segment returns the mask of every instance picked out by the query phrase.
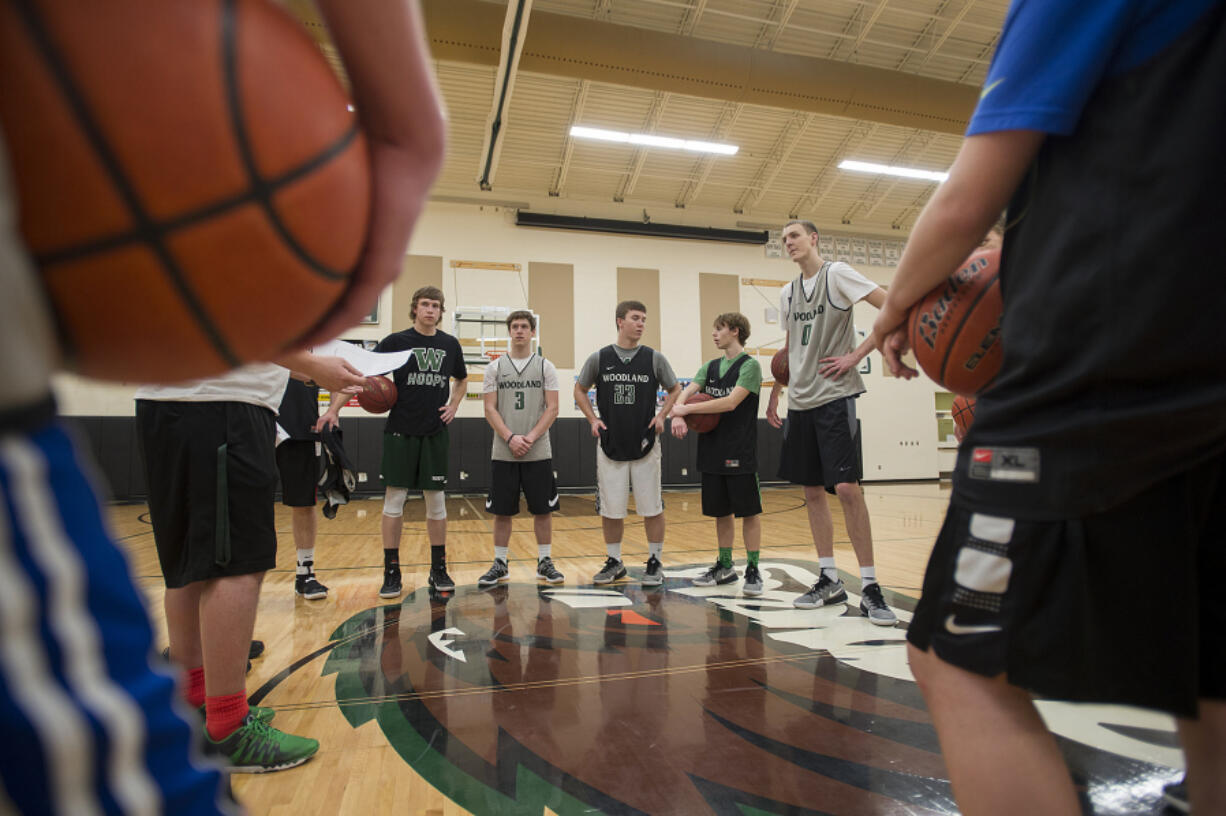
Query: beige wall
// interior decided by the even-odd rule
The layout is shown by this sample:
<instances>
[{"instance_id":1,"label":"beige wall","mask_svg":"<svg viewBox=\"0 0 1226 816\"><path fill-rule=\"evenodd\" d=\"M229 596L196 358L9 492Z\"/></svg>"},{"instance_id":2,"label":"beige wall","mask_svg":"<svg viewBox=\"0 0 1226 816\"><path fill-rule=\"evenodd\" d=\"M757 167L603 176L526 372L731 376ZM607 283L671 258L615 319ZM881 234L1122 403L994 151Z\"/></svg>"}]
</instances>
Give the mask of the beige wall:
<instances>
[{"instance_id":1,"label":"beige wall","mask_svg":"<svg viewBox=\"0 0 1226 816\"><path fill-rule=\"evenodd\" d=\"M654 349L661 349L661 324L663 316L660 305L660 273L658 269L617 267L618 302L630 300L642 302L646 308L647 320L640 343ZM614 322L616 319L616 307L613 311Z\"/></svg>"}]
</instances>

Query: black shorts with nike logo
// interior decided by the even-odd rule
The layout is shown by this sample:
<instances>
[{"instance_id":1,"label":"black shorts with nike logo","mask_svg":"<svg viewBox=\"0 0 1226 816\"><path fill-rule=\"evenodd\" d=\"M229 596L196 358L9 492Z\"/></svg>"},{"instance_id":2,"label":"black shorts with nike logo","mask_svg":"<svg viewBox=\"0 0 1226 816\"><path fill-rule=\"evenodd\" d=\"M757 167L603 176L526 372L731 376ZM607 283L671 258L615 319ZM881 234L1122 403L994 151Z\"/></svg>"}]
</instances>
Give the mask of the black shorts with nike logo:
<instances>
[{"instance_id":1,"label":"black shorts with nike logo","mask_svg":"<svg viewBox=\"0 0 1226 816\"><path fill-rule=\"evenodd\" d=\"M908 641L921 650L931 649L944 661L985 676L1006 675L1009 682L1043 696L1064 700L1138 705L1184 716L1195 716L1197 698L1226 699L1226 596L1218 585L1226 570L1226 456L1164 481L1108 512L1063 521L1034 521L972 511L954 499L929 560L921 598L909 626Z\"/></svg>"}]
</instances>

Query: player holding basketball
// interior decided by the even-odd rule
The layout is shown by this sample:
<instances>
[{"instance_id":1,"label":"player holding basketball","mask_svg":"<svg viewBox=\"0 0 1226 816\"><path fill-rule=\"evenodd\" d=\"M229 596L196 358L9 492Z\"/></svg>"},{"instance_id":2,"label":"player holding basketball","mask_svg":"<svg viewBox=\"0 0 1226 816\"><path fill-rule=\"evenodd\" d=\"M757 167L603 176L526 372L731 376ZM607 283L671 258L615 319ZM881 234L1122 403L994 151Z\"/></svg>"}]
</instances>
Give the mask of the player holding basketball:
<instances>
[{"instance_id":1,"label":"player holding basketball","mask_svg":"<svg viewBox=\"0 0 1226 816\"><path fill-rule=\"evenodd\" d=\"M276 459L282 490L282 504L291 508L291 522L296 551L295 593L307 600L319 600L327 597L328 588L317 580L314 570L314 549L317 535L318 519L314 511L317 499L317 488L322 467L319 432L325 427L338 428L339 411L350 395L343 392L333 393L328 409L322 417L318 412L319 385L290 378L279 407L277 423L287 436L276 445Z\"/></svg>"},{"instance_id":2,"label":"player holding basketball","mask_svg":"<svg viewBox=\"0 0 1226 816\"><path fill-rule=\"evenodd\" d=\"M403 509L409 490L423 490L427 531L431 549L431 567L428 578L429 586L438 591L452 591L456 586L446 570L446 508L444 491L449 468L449 428L467 388L467 371L458 339L437 328L444 312L444 295L437 287L425 286L413 292L410 314L414 326L383 338L375 352L413 351L406 363L391 374L399 394L385 424L381 470L386 487L381 529L384 552L384 581L378 595L385 598L399 597L403 590L398 552L403 524Z\"/></svg>"},{"instance_id":3,"label":"player holding basketball","mask_svg":"<svg viewBox=\"0 0 1226 816\"><path fill-rule=\"evenodd\" d=\"M617 342L591 354L580 371L574 390L574 399L591 426L592 436L600 439L597 451L598 506L608 557L602 569L593 577L593 583L602 584L626 577L627 572L620 556L630 488L633 483L637 514L643 517L650 552L642 580L644 586L660 586L663 582L661 559L665 529L661 482L661 452L658 437L664 430L665 419L682 390L670 365L661 353L639 343L646 325L646 307L639 301L623 301L616 306ZM596 415L586 391L594 385L600 416ZM663 406L656 410L656 394L661 386L667 393Z\"/></svg>"},{"instance_id":4,"label":"player holding basketball","mask_svg":"<svg viewBox=\"0 0 1226 816\"><path fill-rule=\"evenodd\" d=\"M552 453L549 429L557 417L559 383L555 365L532 351L531 342L536 333L536 318L529 310L511 312L506 321L510 338L509 353L499 357L486 369L483 392L485 418L494 431L491 484L485 509L494 516L495 557L491 568L477 580L480 587L488 587L509 580L508 555L513 516L519 513L519 495L522 490L533 518L537 545L537 578L551 583L562 583L564 578L551 559L552 513L558 509L559 498L552 463Z\"/></svg>"},{"instance_id":5,"label":"player holding basketball","mask_svg":"<svg viewBox=\"0 0 1226 816\"><path fill-rule=\"evenodd\" d=\"M910 662L936 725L959 806L967 814L1080 814L1079 793L1030 696L1159 708L1175 714L1185 755L1191 813L1226 814L1226 605L1219 585L1226 566L1226 363L1216 313L1226 306L1226 279L1203 251L1220 243L1220 195L1226 187L1226 97L1226 2L1163 2L1019 2L1012 4L976 111L947 181L937 188L915 225L873 333L893 371L914 377L897 359L907 340L900 328L910 306L957 268L1007 202L1010 226L1002 255L1004 361L995 383L979 397L974 424L959 452L950 507L930 559L921 598L908 631ZM1187 292L1202 308L1189 319Z\"/></svg>"},{"instance_id":6,"label":"player holding basketball","mask_svg":"<svg viewBox=\"0 0 1226 816\"><path fill-rule=\"evenodd\" d=\"M734 583L738 577L732 562L735 527L734 517L742 519L742 531L748 557L742 589L745 595L761 595L763 584L758 565L761 534L761 499L756 460L758 408L762 374L758 361L744 353L744 343L750 335L749 321L743 314L732 312L719 315L713 323L712 339L724 355L702 365L672 410L672 433L682 439L689 430L684 417L691 414L720 414L720 421L713 430L698 435L697 468L702 474L702 514L715 518L718 550L716 563L692 584L705 587ZM696 405L687 405L686 400L699 391L714 398Z\"/></svg>"},{"instance_id":7,"label":"player holding basketball","mask_svg":"<svg viewBox=\"0 0 1226 816\"><path fill-rule=\"evenodd\" d=\"M766 412L768 423L784 429L779 477L803 486L811 533L819 557L820 577L811 589L793 602L800 609L847 602L847 593L835 566L832 516L822 489L838 496L861 573L861 612L874 624L891 627L898 620L885 601L875 575L870 519L859 482L861 477L858 453L855 399L866 390L856 367L873 347L868 339L856 347L852 306L863 299L879 309L885 301L885 291L844 263L824 260L818 250L818 231L811 222L794 220L785 225L782 235L786 251L802 273L781 290L780 307L786 328L790 387L786 425L777 413L781 384L774 383Z\"/></svg>"}]
</instances>

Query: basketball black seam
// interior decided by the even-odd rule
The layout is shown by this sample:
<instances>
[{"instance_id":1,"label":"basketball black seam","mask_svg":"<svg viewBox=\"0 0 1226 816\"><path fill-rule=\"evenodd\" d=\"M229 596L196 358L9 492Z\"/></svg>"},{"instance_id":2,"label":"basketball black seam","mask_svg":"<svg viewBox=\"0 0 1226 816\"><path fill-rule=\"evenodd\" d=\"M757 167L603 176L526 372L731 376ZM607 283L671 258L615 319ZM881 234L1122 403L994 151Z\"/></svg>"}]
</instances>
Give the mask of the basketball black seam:
<instances>
[{"instance_id":1,"label":"basketball black seam","mask_svg":"<svg viewBox=\"0 0 1226 816\"><path fill-rule=\"evenodd\" d=\"M242 114L237 72L236 15L235 11L237 0L225 0L222 22L222 55L227 101L233 133L255 199L260 205L269 221L291 251L310 269L321 277L333 281L342 281L349 277L346 271L332 269L315 258L301 245L284 223L272 203L272 196L275 191L261 175L255 163Z\"/></svg>"},{"instance_id":2,"label":"basketball black seam","mask_svg":"<svg viewBox=\"0 0 1226 816\"><path fill-rule=\"evenodd\" d=\"M956 327L952 337L957 338L965 324L978 304L991 288L998 283L999 273L995 272L991 279L980 291L972 301ZM945 379L946 368L955 343L951 340L948 345L939 370L942 383Z\"/></svg>"},{"instance_id":3,"label":"basketball black seam","mask_svg":"<svg viewBox=\"0 0 1226 816\"><path fill-rule=\"evenodd\" d=\"M109 251L140 240L140 233L133 231L125 231L66 248L36 255L35 260L40 265L51 266L99 252ZM172 218L160 224L158 228L162 234L171 234L252 202L256 198L252 192L246 191L241 194L224 198L198 209ZM347 149L358 135L358 128L356 124L331 146L309 160L268 182L268 186L275 191L291 184L313 172Z\"/></svg>"},{"instance_id":4,"label":"basketball black seam","mask_svg":"<svg viewBox=\"0 0 1226 816\"><path fill-rule=\"evenodd\" d=\"M29 0L16 4L33 40L70 106L74 119L84 134L137 225L136 233L154 252L175 289L218 354L230 366L238 366L242 362L230 349L187 283L155 222L147 214L117 158L112 152L100 128L92 117L84 99L74 83L67 66L62 60L41 19Z\"/></svg>"}]
</instances>

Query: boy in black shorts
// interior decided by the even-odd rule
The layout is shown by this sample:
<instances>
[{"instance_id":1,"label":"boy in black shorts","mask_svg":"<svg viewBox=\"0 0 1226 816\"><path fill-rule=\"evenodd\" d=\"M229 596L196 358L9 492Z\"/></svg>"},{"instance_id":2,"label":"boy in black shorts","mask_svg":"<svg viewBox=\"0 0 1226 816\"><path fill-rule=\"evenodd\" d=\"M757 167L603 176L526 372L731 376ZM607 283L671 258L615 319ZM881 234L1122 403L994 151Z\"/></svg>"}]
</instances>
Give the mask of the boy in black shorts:
<instances>
[{"instance_id":1,"label":"boy in black shorts","mask_svg":"<svg viewBox=\"0 0 1226 816\"><path fill-rule=\"evenodd\" d=\"M426 508L426 525L431 548L430 587L440 591L454 591L455 584L446 571L446 510L444 492L449 466L449 426L467 389L467 371L458 339L437 328L444 312L444 294L435 286L420 287L413 295L410 314L414 327L385 337L377 346L375 352L413 351L406 364L391 374L399 393L385 426L382 462L382 474L386 487L381 530L384 550L384 581L378 595L385 598L398 597L402 591L399 552L404 504L409 490L422 490Z\"/></svg>"},{"instance_id":2,"label":"boy in black shorts","mask_svg":"<svg viewBox=\"0 0 1226 816\"><path fill-rule=\"evenodd\" d=\"M720 414L720 421L714 429L699 436L697 457L698 469L702 474L702 513L716 519L718 558L713 566L692 583L704 587L733 583L738 577L732 563L732 549L735 533L734 517L741 518L748 563L742 588L745 595L756 596L762 594L763 584L758 565L761 534L761 501L756 461L758 405L762 377L759 362L744 352L743 346L750 333L749 321L744 315L734 312L721 315L714 320L712 338L724 356L709 361L700 368L673 408L672 433L682 439L689 430L684 417L690 414ZM684 404L692 395L699 392L711 395L714 399L693 405Z\"/></svg>"},{"instance_id":3,"label":"boy in black shorts","mask_svg":"<svg viewBox=\"0 0 1226 816\"><path fill-rule=\"evenodd\" d=\"M554 365L532 350L531 343L536 331L536 317L528 310L511 312L506 321L510 336L510 350L486 368L483 391L485 417L494 431L491 486L485 509L494 516L495 557L491 568L477 580L480 587L490 587L509 580L508 555L513 516L519 513L519 495L522 490L533 518L538 548L537 577L550 583L562 583L564 579L551 560L552 513L558 509L558 494L552 465L549 429L558 415L558 377Z\"/></svg>"},{"instance_id":4,"label":"boy in black shorts","mask_svg":"<svg viewBox=\"0 0 1226 816\"><path fill-rule=\"evenodd\" d=\"M915 376L897 357L906 347L904 321L911 305L954 272L1007 202L1009 215L1001 262L1003 366L992 385L978 395L975 421L959 450L949 510L928 564L922 596L908 629L909 662L934 720L959 806L964 813L1081 814L1083 799L1031 696L1157 708L1176 714L1192 814L1226 814L1226 606L1220 586L1226 563L1226 363L1217 316L1226 305L1226 277L1203 251L1221 242L1220 194L1225 185L1226 2L1097 4L1014 2L958 158L916 222L872 335L894 373Z\"/></svg>"}]
</instances>

